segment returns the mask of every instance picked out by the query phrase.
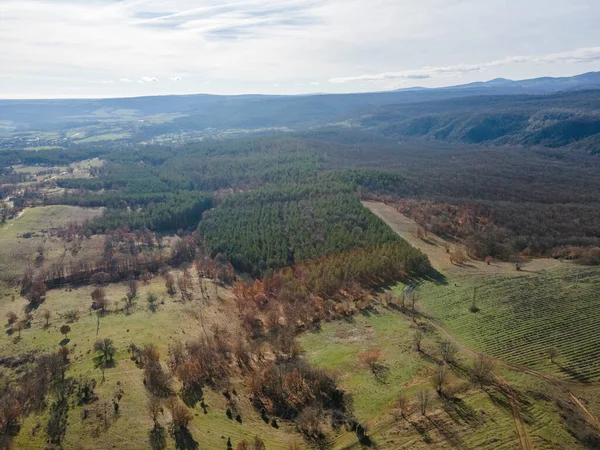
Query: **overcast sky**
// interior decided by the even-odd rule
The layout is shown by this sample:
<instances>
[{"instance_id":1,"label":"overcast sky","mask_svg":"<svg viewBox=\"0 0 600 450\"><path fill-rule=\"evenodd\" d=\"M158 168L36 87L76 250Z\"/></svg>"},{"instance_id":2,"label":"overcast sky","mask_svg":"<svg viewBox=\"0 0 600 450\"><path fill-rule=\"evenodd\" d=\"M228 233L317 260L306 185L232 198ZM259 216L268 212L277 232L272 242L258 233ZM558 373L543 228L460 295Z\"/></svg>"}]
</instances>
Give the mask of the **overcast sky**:
<instances>
[{"instance_id":1,"label":"overcast sky","mask_svg":"<svg viewBox=\"0 0 600 450\"><path fill-rule=\"evenodd\" d=\"M243 93L274 93L350 92L384 90L415 86L443 86L502 77L518 79L542 76L566 76L600 69L600 0L170 0L0 0L0 98L98 97L196 93L234 94Z\"/></svg>"}]
</instances>

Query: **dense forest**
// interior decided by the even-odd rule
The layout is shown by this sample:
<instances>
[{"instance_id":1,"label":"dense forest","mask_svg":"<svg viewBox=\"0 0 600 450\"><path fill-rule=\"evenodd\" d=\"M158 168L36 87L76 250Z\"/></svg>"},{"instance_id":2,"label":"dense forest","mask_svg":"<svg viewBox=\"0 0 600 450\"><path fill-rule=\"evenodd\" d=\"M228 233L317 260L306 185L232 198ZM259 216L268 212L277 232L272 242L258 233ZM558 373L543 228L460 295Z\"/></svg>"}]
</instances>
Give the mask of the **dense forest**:
<instances>
[{"instance_id":1,"label":"dense forest","mask_svg":"<svg viewBox=\"0 0 600 450\"><path fill-rule=\"evenodd\" d=\"M203 141L175 146L139 145L126 150L98 146L78 147L76 151L50 150L42 152L18 151L0 152L0 163L7 178L19 176L8 169L15 164L40 164L40 169L99 156L105 163L92 178L58 179L54 183L64 191L59 195L46 195L39 199L42 203L105 207L104 216L88 226L98 231L123 227L156 231L197 230L212 252L227 254L238 269L255 273L335 252L379 244L390 239L383 226L375 225L361 208L357 198L377 199L392 202L431 231L453 239L468 240L473 257L497 256L504 259L520 251L548 257L567 248L586 248L599 246L600 200L600 163L596 157L566 150L541 148L534 150L507 147L499 149L418 141L398 143L377 133L329 128L292 134ZM27 191L14 199L17 206L35 203L35 195ZM457 211L477 211L474 220L465 220ZM212 208L204 222L201 215ZM454 109L473 100L458 102Z\"/></svg>"},{"instance_id":2,"label":"dense forest","mask_svg":"<svg viewBox=\"0 0 600 450\"><path fill-rule=\"evenodd\" d=\"M239 270L257 274L265 270L280 267L330 254L343 252L357 248L367 248L400 239L387 226L363 207L356 196L349 194L323 194L324 189L314 187L287 189L280 191L265 191L231 197L221 204L200 223L199 230L213 254L224 253L230 256L233 265Z\"/></svg>"}]
</instances>

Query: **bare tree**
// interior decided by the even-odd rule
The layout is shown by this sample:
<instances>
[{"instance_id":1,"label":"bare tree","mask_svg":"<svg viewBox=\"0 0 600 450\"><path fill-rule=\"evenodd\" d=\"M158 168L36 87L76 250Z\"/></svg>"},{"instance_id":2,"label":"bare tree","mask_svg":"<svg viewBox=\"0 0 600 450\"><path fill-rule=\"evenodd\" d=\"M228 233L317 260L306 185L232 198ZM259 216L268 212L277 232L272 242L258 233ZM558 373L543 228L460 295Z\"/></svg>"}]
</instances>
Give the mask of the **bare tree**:
<instances>
[{"instance_id":1,"label":"bare tree","mask_svg":"<svg viewBox=\"0 0 600 450\"><path fill-rule=\"evenodd\" d=\"M138 284L135 278L131 277L128 281L128 289L127 297L132 299L136 297L137 296L138 288Z\"/></svg>"},{"instance_id":2,"label":"bare tree","mask_svg":"<svg viewBox=\"0 0 600 450\"><path fill-rule=\"evenodd\" d=\"M442 396L444 388L447 382L447 372L445 364L440 364L436 369L432 377L432 383L435 389L439 396Z\"/></svg>"},{"instance_id":3,"label":"bare tree","mask_svg":"<svg viewBox=\"0 0 600 450\"><path fill-rule=\"evenodd\" d=\"M441 356L444 362L450 364L454 362L458 351L457 347L452 342L448 341L442 341L439 346Z\"/></svg>"},{"instance_id":4,"label":"bare tree","mask_svg":"<svg viewBox=\"0 0 600 450\"><path fill-rule=\"evenodd\" d=\"M171 273L167 272L164 276L165 280L165 284L167 291L167 293L171 296L175 295L176 292L175 287L175 281L173 276Z\"/></svg>"},{"instance_id":5,"label":"bare tree","mask_svg":"<svg viewBox=\"0 0 600 450\"><path fill-rule=\"evenodd\" d=\"M49 321L51 317L51 312L48 310L46 309L41 312L42 316L45 321L45 327L48 328L49 326Z\"/></svg>"},{"instance_id":6,"label":"bare tree","mask_svg":"<svg viewBox=\"0 0 600 450\"><path fill-rule=\"evenodd\" d=\"M474 383L479 384L483 388L484 386L492 383L494 379L494 363L492 359L485 355L481 354L476 357L473 367L471 370L471 378Z\"/></svg>"},{"instance_id":7,"label":"bare tree","mask_svg":"<svg viewBox=\"0 0 600 450\"><path fill-rule=\"evenodd\" d=\"M413 341L415 345L415 348L417 352L421 352L422 350L422 343L424 336L424 334L421 329L417 329L414 334L413 337Z\"/></svg>"},{"instance_id":8,"label":"bare tree","mask_svg":"<svg viewBox=\"0 0 600 450\"><path fill-rule=\"evenodd\" d=\"M266 450L266 445L262 439L258 436L255 436L253 444L253 450Z\"/></svg>"},{"instance_id":9,"label":"bare tree","mask_svg":"<svg viewBox=\"0 0 600 450\"><path fill-rule=\"evenodd\" d=\"M410 403L408 399L405 395L400 395L396 401L395 405L400 414L402 418L406 419L410 413Z\"/></svg>"},{"instance_id":10,"label":"bare tree","mask_svg":"<svg viewBox=\"0 0 600 450\"><path fill-rule=\"evenodd\" d=\"M419 409L420 412L422 416L426 416L428 410L431 402L431 395L429 390L420 390L417 394L417 402Z\"/></svg>"},{"instance_id":11,"label":"bare tree","mask_svg":"<svg viewBox=\"0 0 600 450\"><path fill-rule=\"evenodd\" d=\"M17 332L18 334L18 339L19 337L20 339L22 330L25 328L25 322L23 321L17 321L13 326L13 330Z\"/></svg>"},{"instance_id":12,"label":"bare tree","mask_svg":"<svg viewBox=\"0 0 600 450\"><path fill-rule=\"evenodd\" d=\"M159 414L161 414L163 410L163 401L158 397L150 394L147 404L147 410L149 417L153 420L154 428L158 428L159 425L158 420Z\"/></svg>"},{"instance_id":13,"label":"bare tree","mask_svg":"<svg viewBox=\"0 0 600 450\"><path fill-rule=\"evenodd\" d=\"M108 301L106 298L105 291L102 287L98 287L91 292L92 304L92 308L96 310L100 310L103 312L105 312L108 305Z\"/></svg>"},{"instance_id":14,"label":"bare tree","mask_svg":"<svg viewBox=\"0 0 600 450\"><path fill-rule=\"evenodd\" d=\"M151 312L155 312L157 310L157 306L158 298L156 294L152 293L148 293L147 295L147 299L148 307Z\"/></svg>"},{"instance_id":15,"label":"bare tree","mask_svg":"<svg viewBox=\"0 0 600 450\"><path fill-rule=\"evenodd\" d=\"M18 317L14 312L10 311L6 314L7 320L7 322L9 326L13 325L18 319Z\"/></svg>"}]
</instances>

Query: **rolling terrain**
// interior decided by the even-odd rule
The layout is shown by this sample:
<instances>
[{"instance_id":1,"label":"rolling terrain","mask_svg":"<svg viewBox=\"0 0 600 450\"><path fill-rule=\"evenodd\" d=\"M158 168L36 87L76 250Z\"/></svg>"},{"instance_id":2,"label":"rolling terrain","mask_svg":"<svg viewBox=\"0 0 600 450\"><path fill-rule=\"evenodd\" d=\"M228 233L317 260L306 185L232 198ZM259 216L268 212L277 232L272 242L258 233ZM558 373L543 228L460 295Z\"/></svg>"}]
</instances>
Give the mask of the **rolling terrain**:
<instances>
[{"instance_id":1,"label":"rolling terrain","mask_svg":"<svg viewBox=\"0 0 600 450\"><path fill-rule=\"evenodd\" d=\"M573 79L512 82L505 80L441 90L415 90L352 96L260 97L195 97L11 103L3 113L39 121L41 129L3 133L5 148L0 153L0 311L4 332L0 337L0 448L63 449L147 448L158 449L488 449L591 449L600 446L600 360L597 328L600 249L600 164L593 144L599 97L591 75Z\"/></svg>"},{"instance_id":2,"label":"rolling terrain","mask_svg":"<svg viewBox=\"0 0 600 450\"><path fill-rule=\"evenodd\" d=\"M256 134L291 132L327 126L366 129L392 139L430 139L453 142L505 145L560 147L571 146L592 153L597 152L600 130L597 116L600 75L596 72L565 78L544 78L516 81L500 79L487 82L435 89L414 88L396 91L356 94L285 96L244 95L236 96L193 95L113 99L29 100L0 100L0 148L24 148L40 150L106 142L110 145L140 143L176 143L216 137L222 138Z\"/></svg>"}]
</instances>

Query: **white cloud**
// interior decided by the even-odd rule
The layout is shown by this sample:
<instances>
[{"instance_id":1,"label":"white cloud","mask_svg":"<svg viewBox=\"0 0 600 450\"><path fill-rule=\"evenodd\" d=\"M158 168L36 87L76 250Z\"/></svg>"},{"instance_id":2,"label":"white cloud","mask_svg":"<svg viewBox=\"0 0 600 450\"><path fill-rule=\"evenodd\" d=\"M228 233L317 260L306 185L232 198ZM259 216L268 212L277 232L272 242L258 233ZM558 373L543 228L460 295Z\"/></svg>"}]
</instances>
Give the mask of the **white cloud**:
<instances>
[{"instance_id":1,"label":"white cloud","mask_svg":"<svg viewBox=\"0 0 600 450\"><path fill-rule=\"evenodd\" d=\"M320 85L320 82L316 81L312 82L311 81L310 85L316 86Z\"/></svg>"},{"instance_id":2,"label":"white cloud","mask_svg":"<svg viewBox=\"0 0 600 450\"><path fill-rule=\"evenodd\" d=\"M155 77L151 77L145 76L138 80L138 83L142 83L140 84L147 83L155 83L159 82L159 79Z\"/></svg>"},{"instance_id":3,"label":"white cloud","mask_svg":"<svg viewBox=\"0 0 600 450\"><path fill-rule=\"evenodd\" d=\"M174 82L178 82L181 81L181 77L175 76L176 77L171 77L170 80Z\"/></svg>"},{"instance_id":4,"label":"white cloud","mask_svg":"<svg viewBox=\"0 0 600 450\"><path fill-rule=\"evenodd\" d=\"M518 78L545 75L559 76L600 69L597 44L600 40L600 11L595 0L570 0L567 8L563 0L177 0L0 0L0 59L2 63L0 97L117 96L197 92L200 80L214 80L205 90L214 93L272 92L278 83L282 93L307 92L317 86L306 80L333 80L319 88L325 92L394 88L399 83L435 86L453 82L447 77L460 76L463 82L499 76ZM174 80L174 73L182 78L176 82L160 83L156 80ZM101 80L120 80L113 84L102 84ZM506 55L535 55L523 57Z\"/></svg>"},{"instance_id":5,"label":"white cloud","mask_svg":"<svg viewBox=\"0 0 600 450\"><path fill-rule=\"evenodd\" d=\"M533 56L514 56L489 62L478 64L465 64L437 67L425 67L421 69L395 72L387 72L376 74L333 78L328 81L334 84L342 84L356 82L376 82L388 80L420 80L443 77L453 77L468 73L489 71L491 68L513 64L549 64L566 63L573 64L600 61L600 47L590 47L586 48L576 49L572 51Z\"/></svg>"}]
</instances>

